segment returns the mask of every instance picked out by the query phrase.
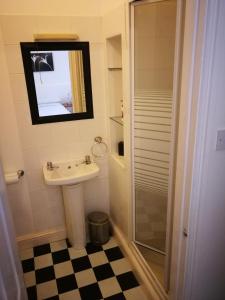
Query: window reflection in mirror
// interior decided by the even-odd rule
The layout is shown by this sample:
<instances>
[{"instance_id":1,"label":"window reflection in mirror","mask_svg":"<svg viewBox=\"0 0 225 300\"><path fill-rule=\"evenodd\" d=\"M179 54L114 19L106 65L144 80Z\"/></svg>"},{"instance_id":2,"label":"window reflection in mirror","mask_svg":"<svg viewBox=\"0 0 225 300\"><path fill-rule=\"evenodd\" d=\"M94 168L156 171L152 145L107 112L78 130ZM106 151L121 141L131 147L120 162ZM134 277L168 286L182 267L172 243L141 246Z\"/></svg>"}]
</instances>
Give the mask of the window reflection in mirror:
<instances>
[{"instance_id":1,"label":"window reflection in mirror","mask_svg":"<svg viewBox=\"0 0 225 300\"><path fill-rule=\"evenodd\" d=\"M45 42L41 43L21 43L21 47L23 59L26 80L30 106L32 120L32 124L63 121L78 119L93 118L93 111L91 85L90 69L89 46L88 42Z\"/></svg>"}]
</instances>

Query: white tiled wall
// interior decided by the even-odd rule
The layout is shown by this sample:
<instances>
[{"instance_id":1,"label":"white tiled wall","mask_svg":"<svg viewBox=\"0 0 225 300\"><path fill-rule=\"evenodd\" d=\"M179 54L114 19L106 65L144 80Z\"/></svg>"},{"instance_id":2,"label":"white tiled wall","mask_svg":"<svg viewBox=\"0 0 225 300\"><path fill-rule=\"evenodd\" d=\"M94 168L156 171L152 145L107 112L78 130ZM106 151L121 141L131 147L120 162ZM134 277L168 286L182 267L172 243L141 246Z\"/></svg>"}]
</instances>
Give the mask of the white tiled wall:
<instances>
[{"instance_id":1,"label":"white tiled wall","mask_svg":"<svg viewBox=\"0 0 225 300\"><path fill-rule=\"evenodd\" d=\"M16 118L16 114L11 92L8 72L2 36L2 32L0 30L0 63L1 67L0 78L0 145L0 157L4 167L4 172L12 172L20 168L24 168L24 165L22 149L20 141L18 128ZM26 183L22 180L20 183L9 190L9 199L11 200L11 204L13 219L15 220L17 235L23 235L33 230L33 225L31 205L29 198L29 195Z\"/></svg>"},{"instance_id":2,"label":"white tiled wall","mask_svg":"<svg viewBox=\"0 0 225 300\"><path fill-rule=\"evenodd\" d=\"M42 15L61 15L65 16L69 15L78 16L96 16L100 15L100 7L101 3L106 0L66 0L62 1L58 0L48 0L48 2L41 0L35 1L37 0L0 0L0 11L4 14L33 15L31 14ZM111 3L114 0L110 0Z\"/></svg>"},{"instance_id":3,"label":"white tiled wall","mask_svg":"<svg viewBox=\"0 0 225 300\"><path fill-rule=\"evenodd\" d=\"M101 13L103 16L108 13L122 5L122 4L127 1L125 0L110 0L104 1L106 0L101 0Z\"/></svg>"},{"instance_id":4,"label":"white tiled wall","mask_svg":"<svg viewBox=\"0 0 225 300\"><path fill-rule=\"evenodd\" d=\"M93 143L93 138L98 135L106 138L106 119L104 96L104 80L102 28L102 22L100 17L67 17L45 16L26 16L1 16L0 20L3 36L3 40L13 100L12 106L15 111L18 130L26 175L22 182L8 187L11 204L17 236L56 228L64 225L64 215L61 191L59 187L47 187L43 181L42 172L42 166L47 160L55 161L64 159L81 158L90 153L90 149ZM32 41L35 33L45 33L75 33L79 35L81 40L90 42L91 69L94 112L95 118L90 120L82 120L69 122L35 125L31 125L31 120L19 44L22 41ZM101 166L101 175L97 179L85 184L86 210L88 212L97 209L108 212L108 179L107 158L98 162ZM6 170L9 164L10 156L2 162ZM18 150L12 146L7 150L11 152ZM8 135L8 128L4 127L3 131ZM1 98L0 101L6 102L7 98ZM7 143L1 146L7 149ZM13 134L10 139L14 138Z\"/></svg>"},{"instance_id":5,"label":"white tiled wall","mask_svg":"<svg viewBox=\"0 0 225 300\"><path fill-rule=\"evenodd\" d=\"M124 235L128 237L130 216L130 176L129 159L130 155L129 153L130 149L129 145L130 141L130 119L129 115L130 111L129 107L130 101L129 93L130 89L130 72L128 75L127 73L129 69L128 65L129 63L129 44L127 38L128 31L126 29L125 22L126 16L125 6L122 4L127 1L119 0L113 1L104 1L103 9L105 10L105 14L103 18L103 34L105 39L118 35L121 35L122 39L122 65L123 69L122 76L123 93L124 115L124 122L125 126L123 127L125 150L125 154L122 165L119 160L114 158L116 157L111 155L109 162L109 187L110 209L110 215L115 225L122 231ZM110 102L108 110L111 114L112 107L110 107ZM111 123L108 123L112 126L116 126ZM112 135L110 139L114 140ZM106 78L108 81L108 73ZM108 57L106 56L106 62Z\"/></svg>"}]
</instances>

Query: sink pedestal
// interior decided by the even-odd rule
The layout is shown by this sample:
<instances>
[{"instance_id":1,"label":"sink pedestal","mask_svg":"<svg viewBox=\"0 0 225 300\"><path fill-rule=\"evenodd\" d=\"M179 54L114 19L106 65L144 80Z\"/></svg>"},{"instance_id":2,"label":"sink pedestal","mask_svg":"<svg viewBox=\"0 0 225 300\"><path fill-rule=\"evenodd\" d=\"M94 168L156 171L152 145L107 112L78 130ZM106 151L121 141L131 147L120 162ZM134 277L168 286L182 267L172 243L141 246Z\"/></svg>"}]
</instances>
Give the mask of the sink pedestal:
<instances>
[{"instance_id":1,"label":"sink pedestal","mask_svg":"<svg viewBox=\"0 0 225 300\"><path fill-rule=\"evenodd\" d=\"M76 249L81 249L86 246L85 213L84 207L83 186L84 182L88 181L98 176L100 170L97 164L93 162L87 163L81 163L81 161L71 160L72 161L58 162L53 163L49 161L46 166L43 167L43 171L44 177L46 184L53 186L62 186L67 230L68 238L72 246Z\"/></svg>"},{"instance_id":2,"label":"sink pedestal","mask_svg":"<svg viewBox=\"0 0 225 300\"><path fill-rule=\"evenodd\" d=\"M66 185L62 186L64 202L66 222L68 238L73 248L78 249L83 249L86 245L86 241L85 218L84 204L83 193L83 188L82 184L78 184L74 185Z\"/></svg>"}]
</instances>

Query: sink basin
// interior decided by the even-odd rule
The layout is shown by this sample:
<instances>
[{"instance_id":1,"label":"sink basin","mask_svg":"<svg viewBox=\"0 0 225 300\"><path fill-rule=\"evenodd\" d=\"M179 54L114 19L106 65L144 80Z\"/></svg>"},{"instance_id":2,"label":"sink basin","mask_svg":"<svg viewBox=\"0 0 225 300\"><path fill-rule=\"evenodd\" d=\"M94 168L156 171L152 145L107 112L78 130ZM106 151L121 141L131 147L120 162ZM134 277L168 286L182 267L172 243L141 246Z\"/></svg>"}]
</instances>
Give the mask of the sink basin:
<instances>
[{"instance_id":1,"label":"sink basin","mask_svg":"<svg viewBox=\"0 0 225 300\"><path fill-rule=\"evenodd\" d=\"M69 240L71 245L76 249L83 249L86 244L86 231L85 218L84 195L84 187L82 182L92 179L98 175L100 170L96 163L85 164L80 161L70 160L72 161L56 162L53 165L53 170L48 170L46 165L43 168L43 172L45 181L47 185L61 186L63 194L64 205L66 225L67 229L67 236Z\"/></svg>"},{"instance_id":2,"label":"sink basin","mask_svg":"<svg viewBox=\"0 0 225 300\"><path fill-rule=\"evenodd\" d=\"M46 183L46 184L51 185L63 186L68 185L73 185L81 183L81 182L89 180L97 176L100 170L96 163L92 162L91 164L79 163L76 162L78 161L69 161L65 162L57 162L53 165L57 167L52 170L48 170L46 166L43 167L44 178Z\"/></svg>"}]
</instances>

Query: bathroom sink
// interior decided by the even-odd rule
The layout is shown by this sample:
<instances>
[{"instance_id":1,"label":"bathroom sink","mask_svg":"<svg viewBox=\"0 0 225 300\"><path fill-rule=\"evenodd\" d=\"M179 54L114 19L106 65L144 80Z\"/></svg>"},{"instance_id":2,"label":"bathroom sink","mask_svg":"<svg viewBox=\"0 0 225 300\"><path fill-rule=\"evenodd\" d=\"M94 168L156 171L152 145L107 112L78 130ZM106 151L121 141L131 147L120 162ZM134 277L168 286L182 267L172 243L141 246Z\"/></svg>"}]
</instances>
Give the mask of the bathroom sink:
<instances>
[{"instance_id":1,"label":"bathroom sink","mask_svg":"<svg viewBox=\"0 0 225 300\"><path fill-rule=\"evenodd\" d=\"M43 172L45 181L47 185L61 186L63 197L65 216L66 225L67 231L67 236L71 245L76 249L83 249L86 244L86 227L85 218L84 195L84 185L81 183L92 179L98 175L100 170L96 163L91 162L89 154L85 158L85 162L77 161L74 160L61 162L54 162L56 163L48 162L43 168Z\"/></svg>"},{"instance_id":2,"label":"bathroom sink","mask_svg":"<svg viewBox=\"0 0 225 300\"><path fill-rule=\"evenodd\" d=\"M75 161L57 162L53 164L53 168L52 170L48 170L47 165L43 167L44 178L47 185L55 185L60 186L71 185L75 185L91 179L95 177L99 174L99 168L96 163L92 162L90 164L82 163L78 163L74 160Z\"/></svg>"}]
</instances>

